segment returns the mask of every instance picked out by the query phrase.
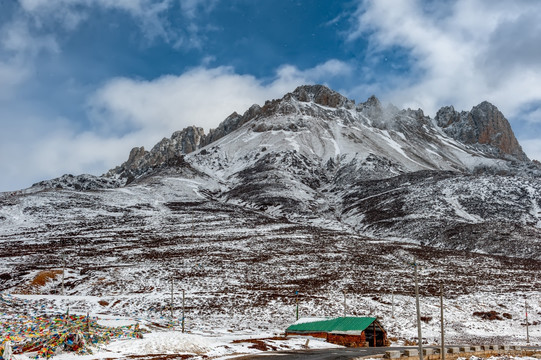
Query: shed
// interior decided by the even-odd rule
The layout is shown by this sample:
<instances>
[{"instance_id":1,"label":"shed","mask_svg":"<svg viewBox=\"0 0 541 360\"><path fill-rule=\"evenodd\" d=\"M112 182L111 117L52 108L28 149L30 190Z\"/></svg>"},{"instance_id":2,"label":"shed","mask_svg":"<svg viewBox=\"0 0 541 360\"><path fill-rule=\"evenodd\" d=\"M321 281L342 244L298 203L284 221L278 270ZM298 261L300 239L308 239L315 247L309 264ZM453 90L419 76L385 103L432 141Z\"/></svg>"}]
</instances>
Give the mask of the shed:
<instances>
[{"instance_id":1,"label":"shed","mask_svg":"<svg viewBox=\"0 0 541 360\"><path fill-rule=\"evenodd\" d=\"M328 342L349 347L365 347L388 346L387 333L376 317L338 317L336 318L316 319L304 318L300 319L286 329L286 335L301 335L317 337L326 339Z\"/></svg>"}]
</instances>

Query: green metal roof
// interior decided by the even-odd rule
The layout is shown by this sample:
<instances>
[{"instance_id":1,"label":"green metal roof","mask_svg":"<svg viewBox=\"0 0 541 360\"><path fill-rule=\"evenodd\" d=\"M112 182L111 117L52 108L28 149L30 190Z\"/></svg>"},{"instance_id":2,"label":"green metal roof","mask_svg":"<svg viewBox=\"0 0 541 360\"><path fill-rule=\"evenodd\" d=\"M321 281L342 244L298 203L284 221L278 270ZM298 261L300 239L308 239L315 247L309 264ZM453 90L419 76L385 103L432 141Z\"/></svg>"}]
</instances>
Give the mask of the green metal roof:
<instances>
[{"instance_id":1,"label":"green metal roof","mask_svg":"<svg viewBox=\"0 0 541 360\"><path fill-rule=\"evenodd\" d=\"M332 318L327 320L323 320L311 322L303 322L289 326L286 330L288 332L354 332L360 332L364 330L377 319L373 317L340 317L336 318Z\"/></svg>"}]
</instances>

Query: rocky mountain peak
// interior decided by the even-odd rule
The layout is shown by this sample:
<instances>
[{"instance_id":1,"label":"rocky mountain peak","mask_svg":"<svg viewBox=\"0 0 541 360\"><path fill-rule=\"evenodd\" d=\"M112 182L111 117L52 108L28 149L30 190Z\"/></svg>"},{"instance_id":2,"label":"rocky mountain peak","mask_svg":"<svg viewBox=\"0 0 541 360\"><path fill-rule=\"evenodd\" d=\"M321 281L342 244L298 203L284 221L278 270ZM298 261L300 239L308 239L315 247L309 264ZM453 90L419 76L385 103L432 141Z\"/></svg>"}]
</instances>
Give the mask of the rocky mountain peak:
<instances>
[{"instance_id":1,"label":"rocky mountain peak","mask_svg":"<svg viewBox=\"0 0 541 360\"><path fill-rule=\"evenodd\" d=\"M529 161L525 153L524 153L515 136L508 121L497 107L487 101L484 101L478 105L474 106L470 112L463 111L459 113L451 106L442 107L437 113L435 120L438 126L442 128L444 132L455 139L467 144L474 145L478 145L493 153L494 156L501 157L510 157L522 161Z\"/></svg>"},{"instance_id":2,"label":"rocky mountain peak","mask_svg":"<svg viewBox=\"0 0 541 360\"><path fill-rule=\"evenodd\" d=\"M337 108L343 107L348 108L353 108L355 103L354 101L347 98L335 91L323 85L304 85L296 88L291 95L293 97L297 100L303 102L313 102L320 105L328 107Z\"/></svg>"},{"instance_id":3,"label":"rocky mountain peak","mask_svg":"<svg viewBox=\"0 0 541 360\"><path fill-rule=\"evenodd\" d=\"M382 108L381 103L378 98L374 95L371 95L363 105L367 107L371 107Z\"/></svg>"},{"instance_id":4,"label":"rocky mountain peak","mask_svg":"<svg viewBox=\"0 0 541 360\"><path fill-rule=\"evenodd\" d=\"M151 151L147 151L142 147L136 147L131 150L128 160L121 165L109 171L106 175L108 177L114 177L125 178L128 184L137 177L155 169L165 166L180 166L184 164L184 160L183 155L194 151L200 147L201 143L206 137L202 128L191 126L179 131L173 133L170 139L164 138L153 147Z\"/></svg>"},{"instance_id":5,"label":"rocky mountain peak","mask_svg":"<svg viewBox=\"0 0 541 360\"><path fill-rule=\"evenodd\" d=\"M358 104L356 108L358 111L364 113L367 117L372 118L377 120L381 120L383 113L383 107L381 103L378 98L374 94L368 98L366 102Z\"/></svg>"}]
</instances>

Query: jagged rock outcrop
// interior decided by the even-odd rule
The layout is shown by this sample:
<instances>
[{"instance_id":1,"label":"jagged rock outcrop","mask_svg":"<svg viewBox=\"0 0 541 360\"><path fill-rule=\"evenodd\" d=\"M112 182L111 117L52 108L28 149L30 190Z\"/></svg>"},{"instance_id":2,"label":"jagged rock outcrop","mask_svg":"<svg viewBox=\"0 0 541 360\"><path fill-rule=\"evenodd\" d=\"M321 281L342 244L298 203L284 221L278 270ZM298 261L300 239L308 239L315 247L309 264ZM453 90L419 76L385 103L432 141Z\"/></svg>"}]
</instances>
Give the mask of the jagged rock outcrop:
<instances>
[{"instance_id":1,"label":"jagged rock outcrop","mask_svg":"<svg viewBox=\"0 0 541 360\"><path fill-rule=\"evenodd\" d=\"M118 177L126 180L126 183L130 183L137 177L148 173L153 170L167 166L174 166L178 167L184 165L184 157L183 155L197 150L200 146L202 141L205 138L204 129L192 126L184 129L185 130L174 132L170 139L164 138L151 149L151 151L147 151L142 147L133 148L130 153L128 160L121 165L109 171L105 176L108 177Z\"/></svg>"},{"instance_id":2,"label":"jagged rock outcrop","mask_svg":"<svg viewBox=\"0 0 541 360\"><path fill-rule=\"evenodd\" d=\"M100 176L85 174L75 176L71 174L66 174L54 179L46 180L33 184L31 188L58 189L67 189L80 191L116 188L122 186L123 183L117 179Z\"/></svg>"},{"instance_id":3,"label":"jagged rock outcrop","mask_svg":"<svg viewBox=\"0 0 541 360\"><path fill-rule=\"evenodd\" d=\"M297 87L291 94L286 95L286 97L289 95L302 102L313 102L320 105L335 108L344 107L350 109L354 108L355 102L345 97L339 93L323 85L306 85Z\"/></svg>"},{"instance_id":4,"label":"jagged rock outcrop","mask_svg":"<svg viewBox=\"0 0 541 360\"><path fill-rule=\"evenodd\" d=\"M261 108L258 104L254 104L242 115L240 115L236 112L230 115L215 129L210 129L209 134L202 139L201 146L205 146L215 141L216 141L234 131L249 121L257 116L261 113Z\"/></svg>"},{"instance_id":5,"label":"jagged rock outcrop","mask_svg":"<svg viewBox=\"0 0 541 360\"><path fill-rule=\"evenodd\" d=\"M497 157L513 158L522 161L528 161L528 157L524 153L515 136L508 121L497 107L486 101L474 107L469 112L463 111L459 113L451 106L444 107L439 110L435 118L436 122L443 130L448 135L466 144L477 145L487 150Z\"/></svg>"},{"instance_id":6,"label":"jagged rock outcrop","mask_svg":"<svg viewBox=\"0 0 541 360\"><path fill-rule=\"evenodd\" d=\"M172 134L171 138L164 138L153 147L151 151L147 151L142 147L133 148L130 153L128 160L120 166L110 170L104 175L107 177L115 177L126 178L128 184L135 178L156 169L166 166L179 166L184 164L184 155L191 153L211 143L216 141L234 131L253 118L261 113L261 108L257 105L252 105L242 116L235 112L229 116L215 129L210 129L209 134L205 134L204 129L199 127L191 126Z\"/></svg>"}]
</instances>

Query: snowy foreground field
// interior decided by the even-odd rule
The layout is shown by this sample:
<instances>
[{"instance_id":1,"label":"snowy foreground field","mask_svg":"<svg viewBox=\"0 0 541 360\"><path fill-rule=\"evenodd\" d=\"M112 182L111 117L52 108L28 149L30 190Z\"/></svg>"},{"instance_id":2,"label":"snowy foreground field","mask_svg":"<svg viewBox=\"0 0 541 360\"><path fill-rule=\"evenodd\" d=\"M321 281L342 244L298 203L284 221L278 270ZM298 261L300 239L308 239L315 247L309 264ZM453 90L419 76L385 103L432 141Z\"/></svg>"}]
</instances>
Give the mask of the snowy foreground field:
<instances>
[{"instance_id":1,"label":"snowy foreground field","mask_svg":"<svg viewBox=\"0 0 541 360\"><path fill-rule=\"evenodd\" d=\"M300 338L293 338L285 340L269 340L250 342L254 335L230 334L201 335L197 334L184 334L179 331L162 331L146 334L143 339L117 340L106 346L95 347L92 354L80 355L73 353L66 352L55 355L54 359L76 359L80 360L101 359L134 358L147 354L149 359L163 358L170 354L182 355L177 358L191 358L195 359L208 358L226 358L242 354L253 354L262 352L254 347L258 344L266 344L270 350L282 350L305 349L306 339ZM309 344L309 349L317 349L339 347L316 339L310 339ZM16 359L34 359L32 352L21 355L15 355ZM260 337L267 334L259 334Z\"/></svg>"},{"instance_id":2,"label":"snowy foreground field","mask_svg":"<svg viewBox=\"0 0 541 360\"><path fill-rule=\"evenodd\" d=\"M43 356L36 348L51 348L55 350L50 355L58 359L96 359L139 358L145 354L147 359L180 358L184 359L219 358L245 354L254 354L262 351L333 348L338 346L313 338L293 337L286 338L275 332L253 330L239 331L217 328L206 332L195 329L189 329L183 334L179 324L172 323L164 317L149 318L145 319L96 314L90 312L95 299L91 297L49 296L14 296L2 294L2 319L0 344L9 339L14 345L34 342L35 349L23 353L16 351L15 359L34 359ZM49 339L65 331L74 333L87 330L85 316L70 312L71 320L66 323L59 321L44 321L44 319L70 317L59 313L61 306L67 307L75 302L78 310L84 305L89 311L89 318L92 319L91 333L100 334L107 328L111 330L107 336L111 340L92 344L87 343L83 351L76 352L63 350L63 345L56 346L63 341L56 342ZM142 338L133 338L131 329L136 325L141 328ZM14 308L24 309L24 314L13 312Z\"/></svg>"},{"instance_id":3,"label":"snowy foreground field","mask_svg":"<svg viewBox=\"0 0 541 360\"><path fill-rule=\"evenodd\" d=\"M414 342L417 336L412 258L422 265L419 282L422 318L423 342L437 345L440 335L439 285L444 283L445 325L448 344L526 344L525 300L528 304L530 344L541 344L541 263L534 252L529 258L474 252L469 248L437 248L422 245L404 237L399 239L360 235L337 221L309 218L298 222L238 205L202 199L193 194L192 184L184 179L165 177L149 179L149 184L108 191L44 191L31 195L3 199L0 215L4 218L0 231L0 334L4 337L7 332L27 340L41 331L36 325L37 319L69 313L88 316L99 324L110 326L111 341L100 343L93 353L80 357L87 359L182 353L211 358L279 349L301 349L307 339L247 341L252 338L278 338L295 319L296 294L298 290L300 317L336 317L344 314L344 290L348 316L377 316L396 345ZM148 331L141 340L130 338L128 325L137 324ZM182 289L185 293L185 322L187 334L181 335L178 322L182 315ZM171 283L173 287L174 336L171 327ZM310 339L309 348L331 345ZM64 297L61 282L65 259ZM36 355L35 349L20 357Z\"/></svg>"},{"instance_id":4,"label":"snowy foreground field","mask_svg":"<svg viewBox=\"0 0 541 360\"><path fill-rule=\"evenodd\" d=\"M307 338L299 337L283 338L285 327L295 321L295 306L284 306L273 311L254 313L247 309L244 315L232 314L199 315L194 309L186 312L185 331L183 335L179 322L170 323L170 313L168 309L158 312L150 310L132 317L103 313L103 298L84 296L28 295L4 295L0 314L5 324L24 317L26 324L31 324L33 319L64 313L70 308L70 313L88 314L100 325L113 328L123 328L139 324L143 332L143 339L111 336L111 342L95 344L89 347L92 353L82 354L58 351L53 358L89 360L95 359L135 358L146 354L150 360L183 353L183 358L221 358L244 354L255 354L264 351L331 348L337 346L311 337L306 347ZM526 331L524 319L524 296L528 298L530 324L529 329L530 345L541 345L541 295L537 293L492 296L485 294L474 294L445 300L446 343L451 344L499 344L526 345ZM385 326L394 345L402 345L416 338L414 297L395 295L394 320L392 314L391 295L376 299L352 296L347 301L349 312L359 315L377 315ZM422 324L424 343L438 345L440 333L439 312L439 297L422 297L421 303L424 320ZM314 303L300 303L301 316L331 315L322 313ZM332 308L339 304L343 307L343 294L327 294ZM19 334L22 338L32 336L43 330L26 327ZM490 308L496 320L471 315L475 312L485 312ZM36 351L16 355L17 359L36 358ZM186 298L186 305L193 303L193 293ZM142 296L131 301L145 301ZM118 296L115 301L127 301ZM367 314L357 309L368 309Z\"/></svg>"}]
</instances>

